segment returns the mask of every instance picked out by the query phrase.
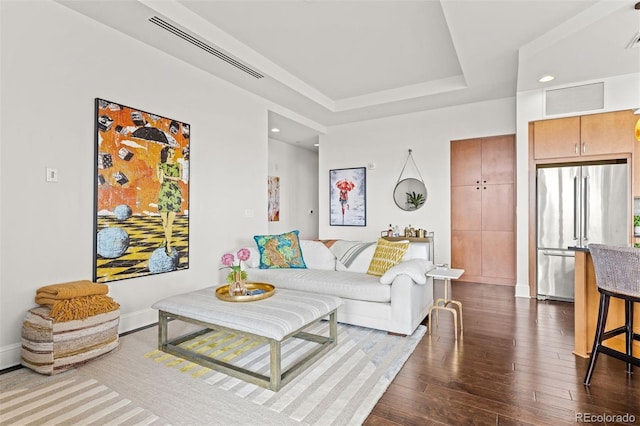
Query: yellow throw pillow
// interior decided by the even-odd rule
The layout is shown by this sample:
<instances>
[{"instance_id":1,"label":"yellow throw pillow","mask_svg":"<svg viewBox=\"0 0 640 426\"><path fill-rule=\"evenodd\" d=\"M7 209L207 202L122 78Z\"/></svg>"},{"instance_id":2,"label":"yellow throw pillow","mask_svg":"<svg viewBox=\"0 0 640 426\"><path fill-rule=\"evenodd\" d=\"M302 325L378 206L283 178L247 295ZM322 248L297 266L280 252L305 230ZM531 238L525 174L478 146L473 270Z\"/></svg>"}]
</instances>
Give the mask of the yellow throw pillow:
<instances>
[{"instance_id":1,"label":"yellow throw pillow","mask_svg":"<svg viewBox=\"0 0 640 426\"><path fill-rule=\"evenodd\" d=\"M388 270L400 262L403 258L409 246L409 241L402 241L394 242L379 238L374 254L368 269L367 274L377 276L381 276Z\"/></svg>"}]
</instances>

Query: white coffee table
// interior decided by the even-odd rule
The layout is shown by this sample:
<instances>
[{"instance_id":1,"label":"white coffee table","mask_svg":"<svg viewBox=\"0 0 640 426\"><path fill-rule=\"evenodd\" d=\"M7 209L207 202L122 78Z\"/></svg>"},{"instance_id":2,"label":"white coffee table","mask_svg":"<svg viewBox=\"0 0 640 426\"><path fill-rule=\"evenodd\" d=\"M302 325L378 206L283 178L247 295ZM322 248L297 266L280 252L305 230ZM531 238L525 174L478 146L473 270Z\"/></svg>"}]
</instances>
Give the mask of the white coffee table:
<instances>
[{"instance_id":1,"label":"white coffee table","mask_svg":"<svg viewBox=\"0 0 640 426\"><path fill-rule=\"evenodd\" d=\"M452 304L458 306L460 313L460 335L462 336L463 332L462 303L458 301L450 299L448 294L448 290L450 286L450 281L457 279L464 273L464 269L432 269L426 273L427 276L436 279L444 280L444 297L436 299L434 303L430 308L429 313L429 322L430 320L429 334L431 334L431 330L433 323L432 311L446 310L453 314L455 339L457 340L457 311L453 308L446 305ZM438 316L440 314L436 311L436 326L439 318Z\"/></svg>"}]
</instances>

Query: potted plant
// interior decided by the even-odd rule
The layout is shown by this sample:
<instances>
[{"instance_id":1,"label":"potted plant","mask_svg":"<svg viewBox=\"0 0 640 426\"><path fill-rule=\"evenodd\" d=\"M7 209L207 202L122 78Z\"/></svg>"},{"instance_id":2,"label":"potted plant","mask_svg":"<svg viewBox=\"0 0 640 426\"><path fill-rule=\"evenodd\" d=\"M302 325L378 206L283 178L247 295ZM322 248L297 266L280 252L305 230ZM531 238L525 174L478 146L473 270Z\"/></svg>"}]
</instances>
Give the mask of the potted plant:
<instances>
[{"instance_id":1,"label":"potted plant","mask_svg":"<svg viewBox=\"0 0 640 426\"><path fill-rule=\"evenodd\" d=\"M407 198L407 204L410 204L414 209L418 209L425 201L425 196L421 193L417 193L414 191L410 192L412 193L407 192L406 194Z\"/></svg>"},{"instance_id":2,"label":"potted plant","mask_svg":"<svg viewBox=\"0 0 640 426\"><path fill-rule=\"evenodd\" d=\"M640 215L634 215L634 234L636 235L640 235Z\"/></svg>"}]
</instances>

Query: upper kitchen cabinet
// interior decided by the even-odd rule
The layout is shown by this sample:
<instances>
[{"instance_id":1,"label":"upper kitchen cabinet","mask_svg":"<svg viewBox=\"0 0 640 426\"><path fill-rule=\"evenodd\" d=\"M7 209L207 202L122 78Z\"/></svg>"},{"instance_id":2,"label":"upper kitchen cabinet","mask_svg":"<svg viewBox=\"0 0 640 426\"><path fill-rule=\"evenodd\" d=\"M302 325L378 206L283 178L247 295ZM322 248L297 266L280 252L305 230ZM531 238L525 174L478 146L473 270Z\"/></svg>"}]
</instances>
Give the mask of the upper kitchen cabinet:
<instances>
[{"instance_id":1,"label":"upper kitchen cabinet","mask_svg":"<svg viewBox=\"0 0 640 426\"><path fill-rule=\"evenodd\" d=\"M632 110L621 111L583 116L581 118L581 127L582 153L585 155L601 155L613 153L632 153L633 149L635 116Z\"/></svg>"},{"instance_id":2,"label":"upper kitchen cabinet","mask_svg":"<svg viewBox=\"0 0 640 426\"><path fill-rule=\"evenodd\" d=\"M635 142L635 150L633 156L633 161L632 165L633 173L632 189L634 198L640 198L640 140ZM640 121L640 116L638 116L638 121Z\"/></svg>"},{"instance_id":3,"label":"upper kitchen cabinet","mask_svg":"<svg viewBox=\"0 0 640 426\"><path fill-rule=\"evenodd\" d=\"M560 118L533 122L534 140L534 159L540 159L570 157L578 157L580 154L580 117L570 117L566 118Z\"/></svg>"},{"instance_id":4,"label":"upper kitchen cabinet","mask_svg":"<svg viewBox=\"0 0 640 426\"><path fill-rule=\"evenodd\" d=\"M534 156L535 160L579 157L625 153L633 153L633 137L634 113L630 110L538 121L533 123L534 141Z\"/></svg>"}]
</instances>

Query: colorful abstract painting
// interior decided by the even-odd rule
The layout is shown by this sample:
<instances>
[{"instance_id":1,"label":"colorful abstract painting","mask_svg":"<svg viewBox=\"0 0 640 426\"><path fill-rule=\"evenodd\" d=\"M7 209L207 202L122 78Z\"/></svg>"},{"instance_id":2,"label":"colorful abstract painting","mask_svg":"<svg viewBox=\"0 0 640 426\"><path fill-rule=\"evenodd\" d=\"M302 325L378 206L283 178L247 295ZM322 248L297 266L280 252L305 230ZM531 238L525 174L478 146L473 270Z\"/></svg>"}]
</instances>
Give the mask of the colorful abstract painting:
<instances>
[{"instance_id":1,"label":"colorful abstract painting","mask_svg":"<svg viewBox=\"0 0 640 426\"><path fill-rule=\"evenodd\" d=\"M94 282L106 282L186 269L189 265L189 170L190 128L189 124L102 99L96 99L95 108L96 129L95 134L96 163L95 170L95 185Z\"/></svg>"},{"instance_id":2,"label":"colorful abstract painting","mask_svg":"<svg viewBox=\"0 0 640 426\"><path fill-rule=\"evenodd\" d=\"M330 226L366 226L366 167L360 167L358 168L336 169L330 170Z\"/></svg>"},{"instance_id":3,"label":"colorful abstract painting","mask_svg":"<svg viewBox=\"0 0 640 426\"><path fill-rule=\"evenodd\" d=\"M280 178L275 176L268 176L268 222L276 222L280 220Z\"/></svg>"}]
</instances>

